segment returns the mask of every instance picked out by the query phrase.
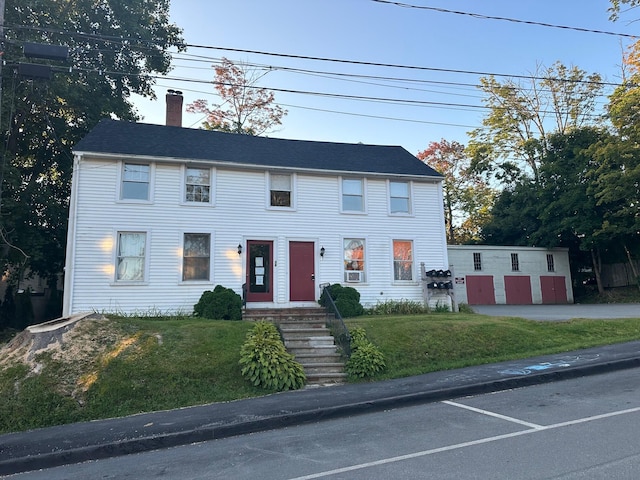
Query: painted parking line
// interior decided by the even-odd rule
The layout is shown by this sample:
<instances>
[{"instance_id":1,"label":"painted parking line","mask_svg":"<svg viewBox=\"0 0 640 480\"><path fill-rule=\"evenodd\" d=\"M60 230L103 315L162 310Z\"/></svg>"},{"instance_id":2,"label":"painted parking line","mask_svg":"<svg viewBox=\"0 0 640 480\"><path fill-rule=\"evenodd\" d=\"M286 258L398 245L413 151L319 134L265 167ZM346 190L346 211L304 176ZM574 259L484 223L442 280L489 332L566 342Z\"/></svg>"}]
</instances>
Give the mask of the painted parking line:
<instances>
[{"instance_id":1,"label":"painted parking line","mask_svg":"<svg viewBox=\"0 0 640 480\"><path fill-rule=\"evenodd\" d=\"M554 424L546 426L541 426L507 434L499 435L461 443L388 458L354 465L289 479L290 480L310 480L328 477L334 475L360 470L367 468L385 465L441 453L489 443L540 432L604 419L628 414L640 412L640 407L632 408L583 418Z\"/></svg>"},{"instance_id":2,"label":"painted parking line","mask_svg":"<svg viewBox=\"0 0 640 480\"><path fill-rule=\"evenodd\" d=\"M465 409L471 411L496 418L504 420L521 425L526 426L533 429L544 429L545 427L540 425L528 422L493 412L473 407L455 402L451 401L444 401L440 403L442 403L459 408Z\"/></svg>"}]
</instances>

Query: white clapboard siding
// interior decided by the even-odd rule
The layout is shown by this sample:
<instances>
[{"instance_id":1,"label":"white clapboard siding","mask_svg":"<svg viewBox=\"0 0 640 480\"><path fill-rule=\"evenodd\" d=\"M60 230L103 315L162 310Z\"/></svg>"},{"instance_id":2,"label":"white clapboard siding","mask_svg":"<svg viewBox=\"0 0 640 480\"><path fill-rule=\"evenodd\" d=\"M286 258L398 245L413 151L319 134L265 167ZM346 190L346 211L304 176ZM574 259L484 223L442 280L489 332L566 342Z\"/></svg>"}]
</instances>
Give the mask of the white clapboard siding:
<instances>
[{"instance_id":1,"label":"white clapboard siding","mask_svg":"<svg viewBox=\"0 0 640 480\"><path fill-rule=\"evenodd\" d=\"M531 303L540 305L543 301L542 296L541 277L558 277L564 281L567 296L566 302L573 303L572 279L567 248L552 248L508 246L468 245L448 246L448 254L450 265L455 265L454 275L456 279L454 289L458 303L468 303L466 276L492 276L495 304L507 304L505 281L505 276L521 276L530 278L531 294ZM511 254L518 254L519 271L512 271ZM481 254L481 270L474 270L474 253ZM553 271L549 271L547 260L547 255L553 255Z\"/></svg>"},{"instance_id":2,"label":"white clapboard siding","mask_svg":"<svg viewBox=\"0 0 640 480\"><path fill-rule=\"evenodd\" d=\"M360 284L348 284L358 289L363 305L370 306L379 301L405 299L422 302L422 288L419 276L421 261L429 268L446 268L448 263L443 222L441 184L431 181L413 181L412 186L412 216L392 216L388 214L388 187L386 178L369 178L366 182L366 215L340 213L340 182L338 176L297 173L294 180L294 209L278 210L268 208L268 178L264 171L216 168L213 173L213 205L188 205L182 202L184 174L183 166L177 163L156 163L153 170L153 202L124 202L117 200L120 162L97 160L85 156L77 163L75 176L75 217L70 219L74 234L69 252L72 256L67 262L70 291L65 292L67 314L88 311L153 314L176 312L190 313L203 291L212 289L219 284L241 293L244 276L244 254L238 255L236 247L250 239L274 241L274 307L288 306L288 242L292 240L315 242L317 252L324 246L326 254L323 259L316 255L316 281L318 288L321 283L343 283L343 238L362 238L366 240L366 281ZM118 285L114 280L116 238L119 231L145 231L148 236L148 267L146 281L138 285ZM212 237L212 272L210 282L181 282L182 243L183 233L210 233ZM415 278L413 282L393 282L393 239L414 241Z\"/></svg>"}]
</instances>

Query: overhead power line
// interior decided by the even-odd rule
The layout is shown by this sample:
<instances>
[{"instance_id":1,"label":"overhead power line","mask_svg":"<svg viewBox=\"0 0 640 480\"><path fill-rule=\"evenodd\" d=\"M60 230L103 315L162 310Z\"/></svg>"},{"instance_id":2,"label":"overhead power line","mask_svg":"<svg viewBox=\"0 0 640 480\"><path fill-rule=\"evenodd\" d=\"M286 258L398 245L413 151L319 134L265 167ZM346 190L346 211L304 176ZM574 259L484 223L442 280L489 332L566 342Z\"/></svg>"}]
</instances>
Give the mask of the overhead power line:
<instances>
[{"instance_id":1,"label":"overhead power line","mask_svg":"<svg viewBox=\"0 0 640 480\"><path fill-rule=\"evenodd\" d=\"M185 44L186 47L235 52L238 53L245 53L286 58L331 62L347 64L394 68L427 71L432 71L448 73L468 74L480 76L489 76L541 80L561 80L548 77L541 77L529 75L500 73L496 73L468 70L450 69L410 65L393 64L352 60L289 54L246 49L193 44ZM620 86L620 84L610 82L582 80L572 82L593 84L605 86ZM569 83L573 80L565 80Z\"/></svg>"},{"instance_id":2,"label":"overhead power line","mask_svg":"<svg viewBox=\"0 0 640 480\"><path fill-rule=\"evenodd\" d=\"M306 60L338 63L344 64L370 66L413 70L418 71L428 71L444 73L467 74L469 75L541 80L554 80L553 78L519 74L501 73L459 69L452 69L411 65L376 62L313 56L282 53L208 45L184 43L179 46L183 48L192 48L254 54L259 55ZM38 27L31 27L11 25L5 25L5 27L16 29L24 29L77 36L99 40L103 40L107 42L131 46L132 40L119 37L81 32L74 32ZM574 82L595 84L605 86L620 86L620 83L582 80ZM140 45L157 45L153 41L136 39L137 48L144 48ZM572 83L572 80L565 80Z\"/></svg>"},{"instance_id":3,"label":"overhead power line","mask_svg":"<svg viewBox=\"0 0 640 480\"><path fill-rule=\"evenodd\" d=\"M562 25L553 24L542 22L524 20L505 17L494 16L446 9L442 8L408 4L400 2L388 0L369 0L378 3L394 5L399 7L434 11L444 13L467 16L480 19L506 21L514 23L518 23L553 28L600 34L636 39L640 38L640 36L587 28Z\"/></svg>"}]
</instances>

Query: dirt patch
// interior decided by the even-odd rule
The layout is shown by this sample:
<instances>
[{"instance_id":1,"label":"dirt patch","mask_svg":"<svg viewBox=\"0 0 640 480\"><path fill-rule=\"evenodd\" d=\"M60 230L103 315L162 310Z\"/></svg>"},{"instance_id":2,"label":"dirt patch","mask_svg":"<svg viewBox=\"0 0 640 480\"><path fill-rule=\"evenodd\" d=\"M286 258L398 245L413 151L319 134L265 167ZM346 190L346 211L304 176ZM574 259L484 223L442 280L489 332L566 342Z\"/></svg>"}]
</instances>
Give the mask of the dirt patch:
<instances>
[{"instance_id":1,"label":"dirt patch","mask_svg":"<svg viewBox=\"0 0 640 480\"><path fill-rule=\"evenodd\" d=\"M70 324L66 324L61 327L46 330L38 329L34 332L25 329L0 350L0 370L21 363L27 365L31 375L38 375L46 365L57 370L59 381L57 389L60 393L74 397L81 402L81 396L86 390L86 377L96 371L101 359L128 336L117 323L100 315L90 315Z\"/></svg>"}]
</instances>

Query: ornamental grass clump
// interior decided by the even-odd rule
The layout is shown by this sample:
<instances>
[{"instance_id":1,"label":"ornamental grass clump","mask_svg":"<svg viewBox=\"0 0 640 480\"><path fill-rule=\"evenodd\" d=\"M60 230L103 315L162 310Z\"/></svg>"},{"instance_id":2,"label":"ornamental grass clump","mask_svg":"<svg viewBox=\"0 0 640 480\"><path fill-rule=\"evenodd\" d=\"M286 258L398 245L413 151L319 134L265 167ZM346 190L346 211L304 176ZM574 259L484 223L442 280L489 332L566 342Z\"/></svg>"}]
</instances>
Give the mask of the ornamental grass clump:
<instances>
[{"instance_id":1,"label":"ornamental grass clump","mask_svg":"<svg viewBox=\"0 0 640 480\"><path fill-rule=\"evenodd\" d=\"M306 377L302 366L295 360L294 356L287 351L275 325L268 322L257 322L248 333L245 341L240 350L240 362L242 376L256 386L275 391L293 390L301 388L305 385Z\"/></svg>"},{"instance_id":2,"label":"ornamental grass clump","mask_svg":"<svg viewBox=\"0 0 640 480\"><path fill-rule=\"evenodd\" d=\"M346 371L350 377L357 378L371 377L385 369L386 365L384 355L377 346L376 346L367 338L366 331L361 327L355 327L350 331L351 339L351 355L345 366Z\"/></svg>"}]
</instances>

